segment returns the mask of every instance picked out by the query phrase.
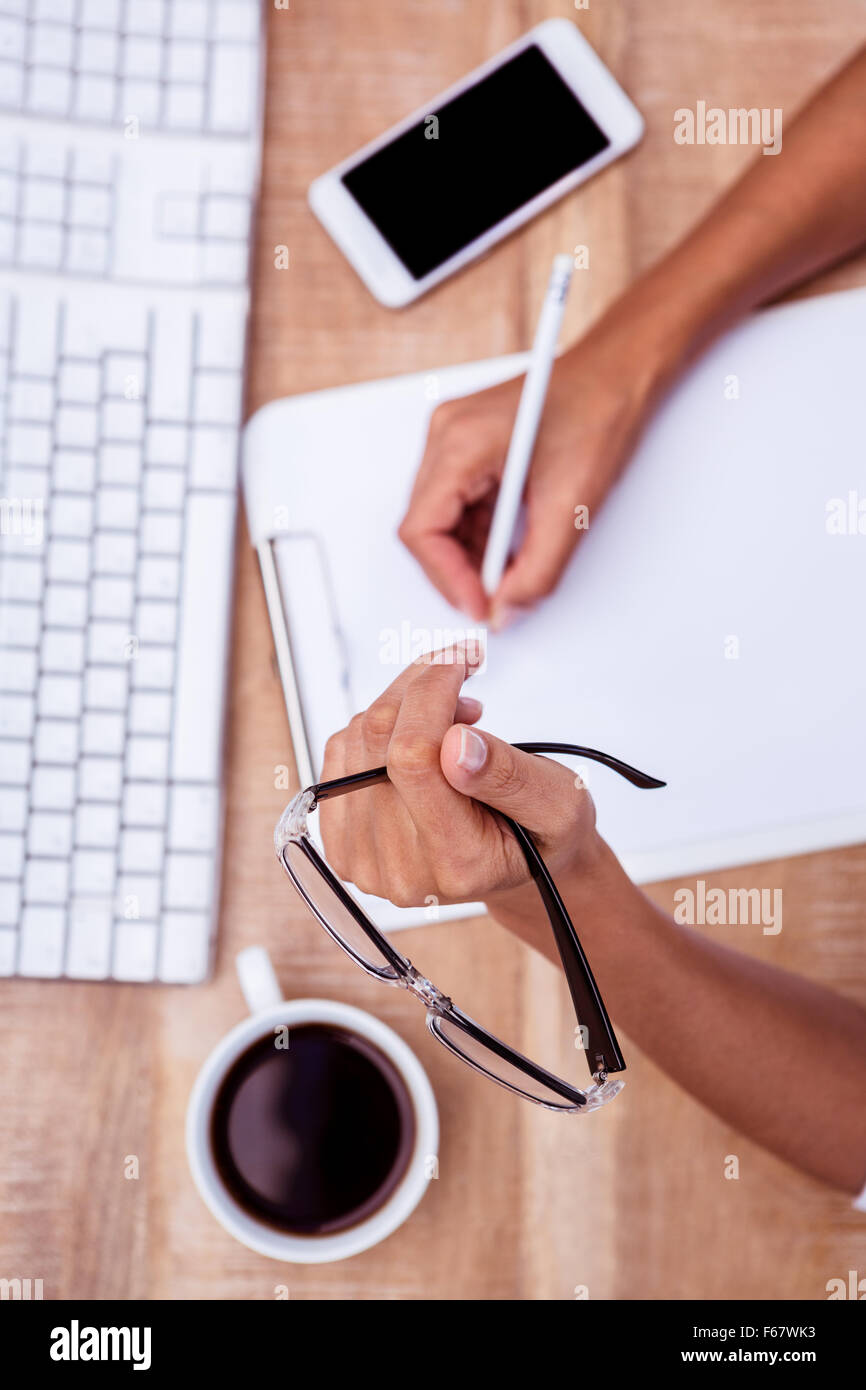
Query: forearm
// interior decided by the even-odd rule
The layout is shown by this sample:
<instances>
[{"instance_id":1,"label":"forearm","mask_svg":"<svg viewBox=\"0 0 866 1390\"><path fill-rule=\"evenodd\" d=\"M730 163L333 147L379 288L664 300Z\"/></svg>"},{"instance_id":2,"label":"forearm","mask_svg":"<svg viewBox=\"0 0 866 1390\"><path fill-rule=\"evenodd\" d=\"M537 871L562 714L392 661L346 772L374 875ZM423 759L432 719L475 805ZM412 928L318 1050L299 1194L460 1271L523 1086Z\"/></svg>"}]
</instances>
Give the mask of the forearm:
<instances>
[{"instance_id":1,"label":"forearm","mask_svg":"<svg viewBox=\"0 0 866 1390\"><path fill-rule=\"evenodd\" d=\"M607 846L602 844L594 867L559 884L613 1019L679 1085L732 1126L801 1169L850 1193L860 1192L866 1179L866 1009L824 987L705 939L696 930L676 924L631 883ZM488 903L493 916L556 961L558 957L549 926L541 920L529 894L521 893Z\"/></svg>"},{"instance_id":2,"label":"forearm","mask_svg":"<svg viewBox=\"0 0 866 1390\"><path fill-rule=\"evenodd\" d=\"M866 240L866 52L864 48L819 92L784 132L782 151L776 156L759 155L745 174L683 241L646 273L606 312L589 334L600 351L632 367L651 406L652 398L664 392L691 358L745 312L849 254Z\"/></svg>"}]
</instances>

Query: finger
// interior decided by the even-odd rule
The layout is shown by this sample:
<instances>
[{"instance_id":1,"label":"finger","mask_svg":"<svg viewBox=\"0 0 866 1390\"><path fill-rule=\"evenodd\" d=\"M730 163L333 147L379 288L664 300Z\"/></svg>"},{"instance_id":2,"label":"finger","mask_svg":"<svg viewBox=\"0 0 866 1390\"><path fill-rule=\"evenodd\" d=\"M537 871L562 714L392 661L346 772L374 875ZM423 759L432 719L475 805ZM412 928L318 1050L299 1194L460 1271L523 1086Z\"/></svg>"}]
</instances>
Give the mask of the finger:
<instances>
[{"instance_id":1,"label":"finger","mask_svg":"<svg viewBox=\"0 0 866 1390\"><path fill-rule=\"evenodd\" d=\"M455 724L443 736L440 760L444 777L455 790L511 817L546 841L553 842L574 819L576 795L587 799L587 806L591 807L587 792L577 786L574 772L556 761L525 752L487 733Z\"/></svg>"},{"instance_id":2,"label":"finger","mask_svg":"<svg viewBox=\"0 0 866 1390\"><path fill-rule=\"evenodd\" d=\"M434 585L453 606L480 621L487 615L489 604L481 583L479 570L466 546L455 534L466 512L496 486L495 472L465 479L441 469L416 485L406 516L399 529L399 536Z\"/></svg>"},{"instance_id":3,"label":"finger","mask_svg":"<svg viewBox=\"0 0 866 1390\"><path fill-rule=\"evenodd\" d=\"M548 497L531 501L528 509L526 531L519 551L507 569L493 598L491 609L491 625L499 625L498 620L509 610L527 608L553 592L574 549L578 535L568 503L559 498Z\"/></svg>"},{"instance_id":4,"label":"finger","mask_svg":"<svg viewBox=\"0 0 866 1390\"><path fill-rule=\"evenodd\" d=\"M417 828L419 837L428 849L434 862L478 827L478 808L465 798L457 795L444 776L440 764L441 741L454 720L466 667L457 662L431 664L416 673L415 678L407 685L389 748L387 763L390 779Z\"/></svg>"}]
</instances>

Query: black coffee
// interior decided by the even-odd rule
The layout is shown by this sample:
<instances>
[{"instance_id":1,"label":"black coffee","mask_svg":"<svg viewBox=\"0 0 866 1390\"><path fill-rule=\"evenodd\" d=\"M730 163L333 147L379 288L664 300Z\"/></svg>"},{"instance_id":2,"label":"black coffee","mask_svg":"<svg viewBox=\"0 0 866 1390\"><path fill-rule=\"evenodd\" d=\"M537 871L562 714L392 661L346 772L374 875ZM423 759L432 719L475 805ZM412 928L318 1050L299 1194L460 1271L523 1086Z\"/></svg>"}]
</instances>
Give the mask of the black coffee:
<instances>
[{"instance_id":1,"label":"black coffee","mask_svg":"<svg viewBox=\"0 0 866 1390\"><path fill-rule=\"evenodd\" d=\"M329 1235L357 1224L383 1205L404 1176L415 1144L414 1108L405 1083L390 1059L373 1044L353 1032L327 1024L303 1024L288 1029L288 1048L276 1046L280 1038L268 1035L243 1053L221 1083L212 1111L211 1140L217 1167L227 1189L248 1213L282 1231L305 1235Z\"/></svg>"}]
</instances>

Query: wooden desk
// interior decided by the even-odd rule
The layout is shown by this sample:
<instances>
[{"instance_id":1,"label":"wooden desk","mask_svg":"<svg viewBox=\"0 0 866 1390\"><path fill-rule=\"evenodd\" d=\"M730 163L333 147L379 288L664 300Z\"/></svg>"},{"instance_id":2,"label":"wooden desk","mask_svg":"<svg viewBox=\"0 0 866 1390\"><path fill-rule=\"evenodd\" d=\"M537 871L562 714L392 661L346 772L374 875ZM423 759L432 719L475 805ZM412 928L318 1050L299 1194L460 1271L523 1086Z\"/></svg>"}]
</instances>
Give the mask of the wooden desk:
<instances>
[{"instance_id":1,"label":"wooden desk","mask_svg":"<svg viewBox=\"0 0 866 1390\"><path fill-rule=\"evenodd\" d=\"M0 1117L0 1275L43 1278L45 1297L268 1299L285 1282L293 1298L569 1299L585 1284L592 1298L824 1298L826 1280L863 1266L864 1217L851 1214L847 1201L789 1170L701 1110L628 1044L629 1084L621 1100L587 1122L558 1120L474 1078L427 1038L418 1004L361 976L299 907L273 860L270 831L287 795L275 789L275 766L292 761L260 583L245 534L240 546L231 697L223 912L216 975L197 990L10 980L0 987L3 1069ZM645 265L676 239L752 155L743 148L675 146L673 110L695 102L794 109L865 35L864 9L852 0L730 0L710 7L679 0L597 0L579 14L564 0L452 0L433 6L410 0L294 0L290 11L271 11L267 132L253 331L251 409L278 395L524 348L553 251L580 242L591 247L591 272L576 277L567 326L574 335ZM211 1046L244 1012L231 961L238 948L267 943L287 994L332 996L373 1010L394 1026L421 1055L439 1097L443 1133L440 1175L411 1221L381 1247L338 1266L309 1268L276 1265L236 1244L206 1212L188 1176L183 1147L184 1108L195 1073ZM642 147L475 266L405 312L394 314L374 302L307 210L305 189L315 175L542 18L574 16L648 118ZM411 939L412 958L471 1010L529 1052L566 1058L572 1026L565 988L556 971L489 922L425 927ZM866 850L858 849L749 868L748 884L784 888L784 931L773 939L738 929L737 945L866 999L863 907ZM819 289L866 282L866 258L820 281ZM809 1124L808 1092L821 1082L813 1059L803 1057L804 1123ZM273 269L278 244L290 246L291 270ZM124 1159L138 1155L140 1180L125 1180ZM738 1155L740 1180L725 1181L724 1162ZM737 873L712 876L723 887L742 884ZM719 1046L747 1049L749 1038L730 1037ZM520 113L501 113L503 139ZM673 884L653 891L670 908Z\"/></svg>"}]
</instances>

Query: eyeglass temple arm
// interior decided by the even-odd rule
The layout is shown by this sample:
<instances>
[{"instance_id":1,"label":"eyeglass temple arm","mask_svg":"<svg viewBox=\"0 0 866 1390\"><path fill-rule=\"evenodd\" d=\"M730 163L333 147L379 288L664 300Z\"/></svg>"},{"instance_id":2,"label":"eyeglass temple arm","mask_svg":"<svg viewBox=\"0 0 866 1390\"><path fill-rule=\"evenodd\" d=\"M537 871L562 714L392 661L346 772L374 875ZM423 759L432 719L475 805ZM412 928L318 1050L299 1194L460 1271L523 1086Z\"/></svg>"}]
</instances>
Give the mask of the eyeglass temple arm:
<instances>
[{"instance_id":1,"label":"eyeglass temple arm","mask_svg":"<svg viewBox=\"0 0 866 1390\"><path fill-rule=\"evenodd\" d=\"M626 1069L626 1063L594 976L571 919L543 859L526 829L508 816L497 813L507 823L522 851L546 909L581 1031L590 1074L618 1072Z\"/></svg>"},{"instance_id":2,"label":"eyeglass temple arm","mask_svg":"<svg viewBox=\"0 0 866 1390\"><path fill-rule=\"evenodd\" d=\"M522 742L511 745L523 751L535 754L557 754L581 757L603 764L641 789L656 789L666 786L665 782L651 776L612 756L590 748L566 743ZM380 784L389 781L387 767L380 767L313 785L308 789L314 796L313 807L321 801L345 794L361 786Z\"/></svg>"}]
</instances>

